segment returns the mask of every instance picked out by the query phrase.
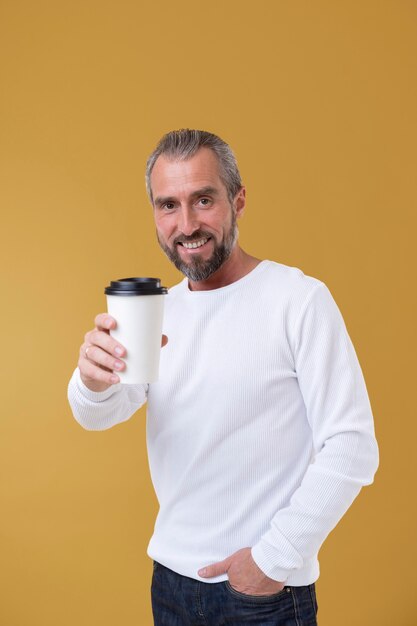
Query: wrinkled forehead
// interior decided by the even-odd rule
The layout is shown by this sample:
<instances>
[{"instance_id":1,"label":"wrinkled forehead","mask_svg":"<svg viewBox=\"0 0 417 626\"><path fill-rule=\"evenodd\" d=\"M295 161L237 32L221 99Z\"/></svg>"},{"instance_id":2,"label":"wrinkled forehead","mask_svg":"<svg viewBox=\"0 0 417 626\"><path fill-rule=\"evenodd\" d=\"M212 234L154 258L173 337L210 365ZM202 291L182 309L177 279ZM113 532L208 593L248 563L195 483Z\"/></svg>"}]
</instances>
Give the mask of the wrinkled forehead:
<instances>
[{"instance_id":1,"label":"wrinkled forehead","mask_svg":"<svg viewBox=\"0 0 417 626\"><path fill-rule=\"evenodd\" d=\"M174 196L193 193L197 188L211 187L226 192L224 184L220 176L220 170L218 160L212 150L205 148L201 148L192 157L185 159L178 159L164 155L159 156L154 165L150 178L153 198L160 196Z\"/></svg>"}]
</instances>

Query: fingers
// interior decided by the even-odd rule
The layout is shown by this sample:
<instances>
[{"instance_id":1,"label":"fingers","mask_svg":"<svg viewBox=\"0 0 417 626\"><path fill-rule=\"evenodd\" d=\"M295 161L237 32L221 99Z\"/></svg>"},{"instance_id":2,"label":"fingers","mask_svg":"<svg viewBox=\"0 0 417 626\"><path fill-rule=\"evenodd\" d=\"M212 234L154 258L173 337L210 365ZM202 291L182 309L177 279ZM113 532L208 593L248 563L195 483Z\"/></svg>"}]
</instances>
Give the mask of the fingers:
<instances>
[{"instance_id":1,"label":"fingers","mask_svg":"<svg viewBox=\"0 0 417 626\"><path fill-rule=\"evenodd\" d=\"M105 331L101 330L98 326L97 328L86 333L85 338L85 343L86 347L93 346L99 346L104 351L117 357L122 357L126 355L126 349ZM90 358L91 351L88 349L88 357ZM96 361L100 363L102 361ZM107 364L103 363L101 364L105 365Z\"/></svg>"},{"instance_id":2,"label":"fingers","mask_svg":"<svg viewBox=\"0 0 417 626\"><path fill-rule=\"evenodd\" d=\"M204 578L209 578L218 576L227 572L230 566L230 561L231 561L230 557L222 561L208 566L203 568L198 571L198 575Z\"/></svg>"},{"instance_id":3,"label":"fingers","mask_svg":"<svg viewBox=\"0 0 417 626\"><path fill-rule=\"evenodd\" d=\"M109 371L115 370L120 371L125 368L125 363L107 352L97 345L91 344L83 345L80 350L80 356L90 362L92 362Z\"/></svg>"},{"instance_id":4,"label":"fingers","mask_svg":"<svg viewBox=\"0 0 417 626\"><path fill-rule=\"evenodd\" d=\"M80 348L80 354L78 364L82 380L87 387L94 391L101 391L106 389L111 385L120 382L117 371L122 371L125 367L125 363L118 357L124 357L126 354L126 349L113 338L109 335L109 330L115 328L117 324L115 320L106 314L100 314L95 317L96 328L86 333L84 342Z\"/></svg>"},{"instance_id":5,"label":"fingers","mask_svg":"<svg viewBox=\"0 0 417 626\"><path fill-rule=\"evenodd\" d=\"M89 343L81 345L78 365L82 380L87 387L94 391L100 391L104 390L109 386L121 382L116 371L122 371L125 367L125 363L109 354L98 346Z\"/></svg>"},{"instance_id":6,"label":"fingers","mask_svg":"<svg viewBox=\"0 0 417 626\"><path fill-rule=\"evenodd\" d=\"M96 316L95 321L97 331L106 332L104 333L109 334L109 330L113 330L118 325L115 319L106 313L101 313ZM116 351L113 353L117 356L124 356L126 351L125 351L124 347L119 344L110 342L106 342L106 345L114 350L118 347L123 351ZM161 347L164 347L168 342L168 337L162 334ZM94 336L90 337L90 333L87 333L86 338L86 342L94 343ZM97 345L102 345L103 349L105 346L101 343Z\"/></svg>"},{"instance_id":7,"label":"fingers","mask_svg":"<svg viewBox=\"0 0 417 626\"><path fill-rule=\"evenodd\" d=\"M101 313L96 316L95 321L96 328L100 330L107 331L116 328L117 324L116 320L107 313Z\"/></svg>"},{"instance_id":8,"label":"fingers","mask_svg":"<svg viewBox=\"0 0 417 626\"><path fill-rule=\"evenodd\" d=\"M87 387L94 391L101 391L106 389L111 385L120 382L120 378L116 375L125 369L126 365L122 358L126 357L127 352L126 348L117 341L110 334L110 330L117 328L117 321L106 313L101 313L96 316L95 321L96 327L86 333L83 343L80 348L80 354L78 364L82 380ZM168 337L162 334L161 343L162 347L166 345L168 341Z\"/></svg>"},{"instance_id":9,"label":"fingers","mask_svg":"<svg viewBox=\"0 0 417 626\"><path fill-rule=\"evenodd\" d=\"M100 366L86 358L80 357L78 364L82 381L83 381L86 386L93 391L103 391L113 384L120 382L119 376L111 371Z\"/></svg>"}]
</instances>

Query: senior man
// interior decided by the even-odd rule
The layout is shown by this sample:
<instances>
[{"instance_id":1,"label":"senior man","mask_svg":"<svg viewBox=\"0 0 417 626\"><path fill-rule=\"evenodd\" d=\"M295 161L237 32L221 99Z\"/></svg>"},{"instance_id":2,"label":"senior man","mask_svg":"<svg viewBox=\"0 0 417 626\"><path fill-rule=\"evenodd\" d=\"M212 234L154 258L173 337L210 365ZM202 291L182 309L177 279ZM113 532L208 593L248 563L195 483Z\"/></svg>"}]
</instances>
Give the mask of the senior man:
<instances>
[{"instance_id":1,"label":"senior man","mask_svg":"<svg viewBox=\"0 0 417 626\"><path fill-rule=\"evenodd\" d=\"M361 370L338 308L325 285L295 268L253 257L239 246L237 224L245 206L245 191L232 150L223 140L209 132L185 129L165 134L148 160L146 179L160 246L186 278L169 290L166 302L159 382L147 385L122 386L116 373L125 367L126 349L108 334L117 322L106 314L98 314L80 349L80 359L69 386L69 398L75 418L86 429L103 430L128 419L147 401L147 441L151 475L160 506L148 552L154 563L152 602L155 626L243 624L269 626L315 626L317 609L314 584L319 575L318 550L365 484L371 483L379 461L370 405Z\"/></svg>"}]
</instances>

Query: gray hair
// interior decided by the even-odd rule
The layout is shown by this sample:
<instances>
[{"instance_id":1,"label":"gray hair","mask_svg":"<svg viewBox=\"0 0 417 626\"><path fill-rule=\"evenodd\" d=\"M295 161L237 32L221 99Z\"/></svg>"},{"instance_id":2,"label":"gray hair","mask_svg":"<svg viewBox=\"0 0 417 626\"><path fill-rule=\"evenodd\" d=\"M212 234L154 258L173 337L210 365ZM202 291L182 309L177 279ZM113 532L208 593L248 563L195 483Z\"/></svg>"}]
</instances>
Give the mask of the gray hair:
<instances>
[{"instance_id":1,"label":"gray hair","mask_svg":"<svg viewBox=\"0 0 417 626\"><path fill-rule=\"evenodd\" d=\"M204 147L212 150L217 157L220 171L220 177L226 188L229 200L232 202L236 194L242 187L242 182L235 157L229 145L216 135L206 131L189 129L180 129L168 133L163 136L155 149L149 157L147 161L145 181L146 179L146 189L151 202L153 204L153 198L150 180L151 174L156 161L159 156L164 155L173 160L186 160L192 157L199 149Z\"/></svg>"}]
</instances>

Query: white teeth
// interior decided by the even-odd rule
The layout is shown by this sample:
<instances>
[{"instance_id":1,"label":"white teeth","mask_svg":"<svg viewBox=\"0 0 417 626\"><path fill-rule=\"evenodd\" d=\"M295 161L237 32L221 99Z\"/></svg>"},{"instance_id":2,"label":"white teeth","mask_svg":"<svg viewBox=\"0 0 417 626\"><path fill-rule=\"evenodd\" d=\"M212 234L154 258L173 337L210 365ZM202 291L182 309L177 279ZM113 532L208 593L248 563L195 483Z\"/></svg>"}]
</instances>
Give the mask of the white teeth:
<instances>
[{"instance_id":1,"label":"white teeth","mask_svg":"<svg viewBox=\"0 0 417 626\"><path fill-rule=\"evenodd\" d=\"M203 245L209 240L207 238L196 242L186 243L188 242L182 242L182 244L185 248L189 249L201 247Z\"/></svg>"}]
</instances>

